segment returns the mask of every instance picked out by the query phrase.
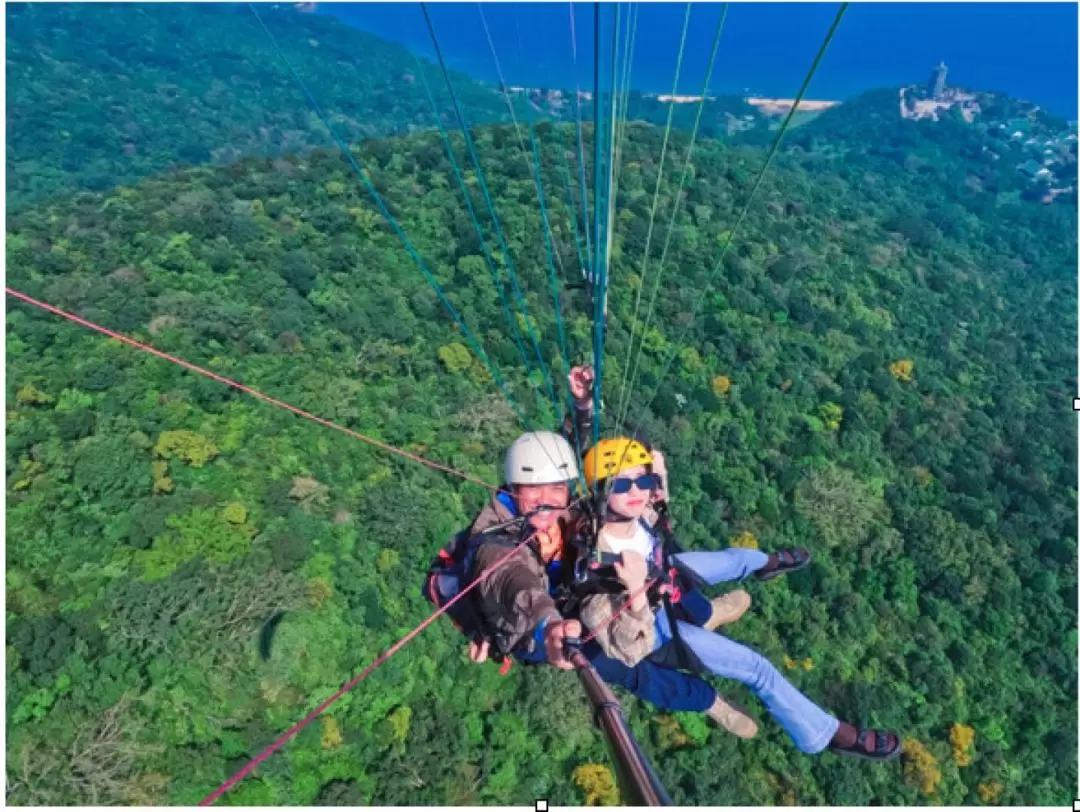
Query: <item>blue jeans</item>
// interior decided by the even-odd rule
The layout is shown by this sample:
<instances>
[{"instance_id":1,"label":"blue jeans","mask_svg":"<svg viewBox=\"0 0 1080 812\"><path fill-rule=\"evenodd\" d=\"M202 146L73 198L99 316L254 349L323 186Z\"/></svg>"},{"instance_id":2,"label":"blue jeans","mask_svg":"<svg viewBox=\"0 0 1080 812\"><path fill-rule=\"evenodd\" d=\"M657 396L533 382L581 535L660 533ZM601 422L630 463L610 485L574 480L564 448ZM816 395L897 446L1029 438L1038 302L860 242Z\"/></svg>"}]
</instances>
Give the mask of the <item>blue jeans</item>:
<instances>
[{"instance_id":1,"label":"blue jeans","mask_svg":"<svg viewBox=\"0 0 1080 812\"><path fill-rule=\"evenodd\" d=\"M662 667L645 659L634 666L629 666L606 655L594 640L583 645L582 651L605 683L623 688L640 699L662 710L700 712L709 708L716 699L716 690L700 677ZM546 656L541 646L531 653L514 651L514 657L524 664L546 664Z\"/></svg>"},{"instance_id":2,"label":"blue jeans","mask_svg":"<svg viewBox=\"0 0 1080 812\"><path fill-rule=\"evenodd\" d=\"M729 548L721 551L707 551L685 552L674 555L672 559L678 569L703 583L711 585L731 581L740 581L764 567L768 560L768 555L759 550L738 548Z\"/></svg>"},{"instance_id":3,"label":"blue jeans","mask_svg":"<svg viewBox=\"0 0 1080 812\"><path fill-rule=\"evenodd\" d=\"M710 619L712 612L712 605L709 599L696 589L682 593L679 603L673 605L679 619L684 620L696 626L702 626Z\"/></svg>"},{"instance_id":4,"label":"blue jeans","mask_svg":"<svg viewBox=\"0 0 1080 812\"><path fill-rule=\"evenodd\" d=\"M699 552L681 553L671 557L678 570L698 583L713 585L724 582L742 580L767 564L768 556L758 550L733 548L717 552ZM680 600L675 606L677 617L697 626L703 626L710 618L713 610L710 600L695 588L682 593Z\"/></svg>"},{"instance_id":5,"label":"blue jeans","mask_svg":"<svg viewBox=\"0 0 1080 812\"><path fill-rule=\"evenodd\" d=\"M656 665L648 660L643 660L631 667L604 654L596 641L591 641L583 647L583 651L603 681L608 684L622 687L642 700L648 702L661 710L702 712L710 708L717 696L715 689L700 677Z\"/></svg>"},{"instance_id":6,"label":"blue jeans","mask_svg":"<svg viewBox=\"0 0 1080 812\"><path fill-rule=\"evenodd\" d=\"M719 634L708 632L697 626L679 620L677 629L683 641L699 660L708 673L742 682L756 694L769 712L790 736L799 750L809 754L817 753L825 749L836 732L839 722L796 689L774 666L758 653ZM666 612L658 612L656 621L657 635L656 650L673 639Z\"/></svg>"}]
</instances>

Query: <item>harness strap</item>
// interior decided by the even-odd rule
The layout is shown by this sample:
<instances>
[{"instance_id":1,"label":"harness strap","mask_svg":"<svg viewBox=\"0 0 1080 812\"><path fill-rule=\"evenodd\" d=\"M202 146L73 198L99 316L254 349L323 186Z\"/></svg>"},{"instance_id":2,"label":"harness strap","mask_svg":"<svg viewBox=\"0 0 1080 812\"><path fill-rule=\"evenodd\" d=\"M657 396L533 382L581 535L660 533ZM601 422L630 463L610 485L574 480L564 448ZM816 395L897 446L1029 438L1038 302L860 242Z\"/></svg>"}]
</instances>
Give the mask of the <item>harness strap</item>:
<instances>
[{"instance_id":1,"label":"harness strap","mask_svg":"<svg viewBox=\"0 0 1080 812\"><path fill-rule=\"evenodd\" d=\"M691 650L682 637L672 602L667 595L662 600L672 634L672 643L678 668L697 673L701 672L701 664L695 653Z\"/></svg>"}]
</instances>

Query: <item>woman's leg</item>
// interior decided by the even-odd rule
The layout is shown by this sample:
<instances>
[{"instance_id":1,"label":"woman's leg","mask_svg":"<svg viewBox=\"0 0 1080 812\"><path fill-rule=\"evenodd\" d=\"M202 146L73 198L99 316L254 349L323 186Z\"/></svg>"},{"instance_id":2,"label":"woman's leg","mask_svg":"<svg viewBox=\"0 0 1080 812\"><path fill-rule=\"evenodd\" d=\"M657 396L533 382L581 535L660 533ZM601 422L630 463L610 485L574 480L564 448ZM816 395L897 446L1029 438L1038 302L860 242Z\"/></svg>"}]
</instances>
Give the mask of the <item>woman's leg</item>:
<instances>
[{"instance_id":1,"label":"woman's leg","mask_svg":"<svg viewBox=\"0 0 1080 812\"><path fill-rule=\"evenodd\" d=\"M674 555L672 559L677 568L702 583L713 585L724 582L742 580L765 566L770 557L759 550L739 548L729 548L721 551L697 552L685 552Z\"/></svg>"},{"instance_id":2,"label":"woman's leg","mask_svg":"<svg viewBox=\"0 0 1080 812\"><path fill-rule=\"evenodd\" d=\"M680 600L674 607L678 619L683 620L697 626L704 626L711 618L713 611L713 606L709 599L699 591L695 589L682 593Z\"/></svg>"},{"instance_id":3,"label":"woman's leg","mask_svg":"<svg viewBox=\"0 0 1080 812\"><path fill-rule=\"evenodd\" d=\"M771 714L790 736L799 750L812 755L827 748L837 730L839 723L837 719L819 707L787 681L779 671L761 655L749 648L722 636L680 621L678 627L681 638L710 673L742 682L758 696ZM657 637L669 636L666 616L661 612L657 619L658 632L663 628L666 633Z\"/></svg>"}]
</instances>

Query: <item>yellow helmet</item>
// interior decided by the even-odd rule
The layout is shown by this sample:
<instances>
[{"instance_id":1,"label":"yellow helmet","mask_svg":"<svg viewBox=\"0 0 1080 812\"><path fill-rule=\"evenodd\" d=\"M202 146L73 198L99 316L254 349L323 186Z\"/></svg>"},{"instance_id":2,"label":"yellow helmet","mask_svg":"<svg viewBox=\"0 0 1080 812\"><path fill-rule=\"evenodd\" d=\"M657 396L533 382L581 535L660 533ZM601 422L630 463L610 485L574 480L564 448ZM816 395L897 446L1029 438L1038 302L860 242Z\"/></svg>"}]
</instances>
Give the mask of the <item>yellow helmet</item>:
<instances>
[{"instance_id":1,"label":"yellow helmet","mask_svg":"<svg viewBox=\"0 0 1080 812\"><path fill-rule=\"evenodd\" d=\"M584 477L589 488L595 488L597 480L609 478L621 472L639 465L653 465L653 459L647 448L636 440L623 437L611 439L604 439L586 452L583 462L584 466Z\"/></svg>"}]
</instances>

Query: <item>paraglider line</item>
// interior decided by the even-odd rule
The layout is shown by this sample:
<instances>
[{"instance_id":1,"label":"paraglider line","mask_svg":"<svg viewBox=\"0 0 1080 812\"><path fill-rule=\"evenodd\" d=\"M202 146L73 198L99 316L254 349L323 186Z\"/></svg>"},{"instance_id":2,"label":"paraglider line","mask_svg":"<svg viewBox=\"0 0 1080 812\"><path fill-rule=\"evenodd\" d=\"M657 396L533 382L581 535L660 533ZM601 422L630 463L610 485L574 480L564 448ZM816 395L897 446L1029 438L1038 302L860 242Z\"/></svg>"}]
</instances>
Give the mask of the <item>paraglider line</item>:
<instances>
[{"instance_id":1,"label":"paraglider line","mask_svg":"<svg viewBox=\"0 0 1080 812\"><path fill-rule=\"evenodd\" d=\"M518 282L515 266L498 217L495 206L485 179L482 167L469 131L469 127L460 105L429 13L425 3L421 2L420 6L447 89L460 127L463 135L466 148L474 166L480 190L493 223L495 235L507 266L510 282L523 314L526 330L535 352L551 404L557 412L558 404L550 374L532 324L527 302Z\"/></svg>"},{"instance_id":2,"label":"paraglider line","mask_svg":"<svg viewBox=\"0 0 1080 812\"><path fill-rule=\"evenodd\" d=\"M29 304L62 317L80 325L175 364L203 376L224 384L272 405L281 408L326 427L331 428L386 451L422 464L436 470L454 475L492 491L498 491L497 487L455 469L423 458L359 433L265 394L252 388L142 343L31 297L10 287L5 287L6 293Z\"/></svg>"},{"instance_id":3,"label":"paraglider line","mask_svg":"<svg viewBox=\"0 0 1080 812\"><path fill-rule=\"evenodd\" d=\"M827 33L786 117L783 122L750 191L746 202L728 235L710 275L714 276L721 267L724 259L753 202L767 172L810 84L849 6L849 2L842 2L836 16ZM696 298L689 321L679 335L657 380L657 384L650 396L639 409L639 414L646 411L658 394L678 352L677 348L682 344L694 323L698 312L706 296L712 290L713 284L709 281Z\"/></svg>"},{"instance_id":4,"label":"paraglider line","mask_svg":"<svg viewBox=\"0 0 1080 812\"><path fill-rule=\"evenodd\" d=\"M535 534L530 534L456 595L378 657L355 677L343 685L331 696L261 752L239 771L200 802L198 806L208 806L214 803L319 716L407 644L458 601L505 563L520 549L534 538Z\"/></svg>"},{"instance_id":5,"label":"paraglider line","mask_svg":"<svg viewBox=\"0 0 1080 812\"><path fill-rule=\"evenodd\" d=\"M502 377L491 363L485 351L451 303L415 247L391 213L366 172L361 166L348 146L334 127L332 122L284 52L277 40L255 8L254 4L248 3L248 7L266 35L278 56L294 80L311 107L328 131L346 160L361 180L376 206L412 258L427 281L462 332L475 354L481 361L522 422L531 429L531 424L508 390Z\"/></svg>"},{"instance_id":6,"label":"paraglider line","mask_svg":"<svg viewBox=\"0 0 1080 812\"><path fill-rule=\"evenodd\" d=\"M581 106L581 92L578 74L576 32L573 0L569 4L569 15L571 51L575 81L575 103L579 178L582 214L586 243L586 250L591 262L592 258L591 235L589 226L588 197L585 170L585 164ZM595 268L590 264L588 272L588 280L591 286L595 284ZM594 108L596 102L594 98Z\"/></svg>"},{"instance_id":7,"label":"paraglider line","mask_svg":"<svg viewBox=\"0 0 1080 812\"><path fill-rule=\"evenodd\" d=\"M700 100L684 162L678 189L668 223L655 280L641 333L641 340L628 384L624 377L617 417L615 436L617 436L630 407L630 395L636 381L644 344L644 337L650 325L676 221L683 198L683 192L692 166L691 162L698 135L704 109L708 96L711 79L728 11L729 4L725 3L716 31L707 68ZM637 302L625 367L629 368L633 354L634 336L637 324ZM645 284L643 274L639 294Z\"/></svg>"},{"instance_id":8,"label":"paraglider line","mask_svg":"<svg viewBox=\"0 0 1080 812\"><path fill-rule=\"evenodd\" d=\"M516 317L511 312L505 289L506 285L498 271L475 211L449 136L441 120L441 116L420 58L414 55L421 81L430 102L438 129L453 171L478 238L478 243L489 268L489 272L503 308L514 341L527 374L533 370L530 361L525 351L522 338Z\"/></svg>"}]
</instances>

